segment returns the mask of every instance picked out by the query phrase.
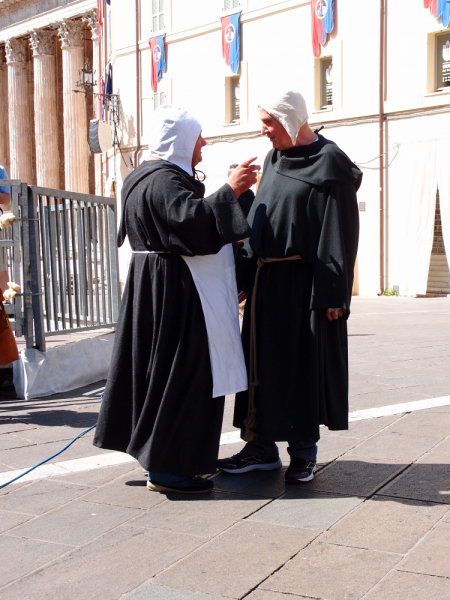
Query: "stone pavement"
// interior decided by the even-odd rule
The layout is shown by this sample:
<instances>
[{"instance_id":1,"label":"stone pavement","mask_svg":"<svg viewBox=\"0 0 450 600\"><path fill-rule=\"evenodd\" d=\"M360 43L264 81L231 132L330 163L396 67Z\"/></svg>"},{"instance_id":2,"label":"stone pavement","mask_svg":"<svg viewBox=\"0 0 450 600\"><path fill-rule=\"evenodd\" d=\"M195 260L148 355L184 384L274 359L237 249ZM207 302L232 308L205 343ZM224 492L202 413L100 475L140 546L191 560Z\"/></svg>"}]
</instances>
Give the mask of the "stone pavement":
<instances>
[{"instance_id":1,"label":"stone pavement","mask_svg":"<svg viewBox=\"0 0 450 600\"><path fill-rule=\"evenodd\" d=\"M327 600L442 600L450 596L450 397L447 406L352 422L348 431L331 433L323 427L319 451L320 470L312 483L286 488L282 471L238 475L215 474L215 492L204 496L163 495L147 491L141 470L134 461L112 466L18 482L0 491L0 598L20 600L223 600L227 598L258 600L322 599ZM356 298L350 323L350 411L354 411L450 395L450 299ZM0 473L31 466L60 449L73 436L96 422L102 383L37 401L4 401L0 403ZM63 461L106 454L91 445L92 431L51 462ZM232 431L232 398L227 399L223 432ZM220 446L221 456L239 451L242 442ZM284 443L280 445L284 464L289 463Z\"/></svg>"}]
</instances>

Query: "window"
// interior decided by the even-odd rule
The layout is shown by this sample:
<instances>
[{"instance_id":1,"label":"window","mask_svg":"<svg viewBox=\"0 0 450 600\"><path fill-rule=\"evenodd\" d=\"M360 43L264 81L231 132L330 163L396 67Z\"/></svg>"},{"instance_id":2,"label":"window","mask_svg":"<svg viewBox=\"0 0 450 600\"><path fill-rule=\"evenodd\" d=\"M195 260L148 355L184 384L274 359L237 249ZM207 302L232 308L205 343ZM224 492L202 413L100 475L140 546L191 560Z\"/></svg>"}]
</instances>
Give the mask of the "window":
<instances>
[{"instance_id":1,"label":"window","mask_svg":"<svg viewBox=\"0 0 450 600\"><path fill-rule=\"evenodd\" d=\"M241 6L240 5L240 0L224 0L224 6L223 10L229 10L233 8Z\"/></svg>"},{"instance_id":2,"label":"window","mask_svg":"<svg viewBox=\"0 0 450 600\"><path fill-rule=\"evenodd\" d=\"M225 105L226 109L225 122L227 124L236 124L240 122L241 116L241 110L240 77L227 77L225 81L225 87L226 99Z\"/></svg>"},{"instance_id":3,"label":"window","mask_svg":"<svg viewBox=\"0 0 450 600\"><path fill-rule=\"evenodd\" d=\"M332 57L326 57L321 59L320 60L320 108L323 109L333 105L333 66Z\"/></svg>"},{"instance_id":4,"label":"window","mask_svg":"<svg viewBox=\"0 0 450 600\"><path fill-rule=\"evenodd\" d=\"M450 31L444 34L436 36L436 91L440 91L450 87Z\"/></svg>"},{"instance_id":5,"label":"window","mask_svg":"<svg viewBox=\"0 0 450 600\"><path fill-rule=\"evenodd\" d=\"M164 23L164 0L152 0L152 31L155 32L163 30L165 26Z\"/></svg>"}]
</instances>

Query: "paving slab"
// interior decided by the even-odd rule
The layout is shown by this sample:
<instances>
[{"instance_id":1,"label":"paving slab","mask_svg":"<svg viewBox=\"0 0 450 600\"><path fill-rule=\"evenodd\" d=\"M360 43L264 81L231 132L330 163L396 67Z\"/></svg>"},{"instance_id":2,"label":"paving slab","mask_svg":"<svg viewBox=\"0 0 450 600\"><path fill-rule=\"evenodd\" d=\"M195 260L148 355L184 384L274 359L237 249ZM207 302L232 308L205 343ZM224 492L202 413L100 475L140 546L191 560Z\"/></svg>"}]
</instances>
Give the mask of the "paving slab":
<instances>
[{"instance_id":1,"label":"paving slab","mask_svg":"<svg viewBox=\"0 0 450 600\"><path fill-rule=\"evenodd\" d=\"M369 590L398 563L401 557L396 555L354 548L350 548L322 543L316 543L303 550L292 560L262 584L260 588L281 592L331 600L356 600Z\"/></svg>"},{"instance_id":2,"label":"paving slab","mask_svg":"<svg viewBox=\"0 0 450 600\"><path fill-rule=\"evenodd\" d=\"M0 513L0 533L7 531L19 525L32 518L31 515L20 514L1 510Z\"/></svg>"},{"instance_id":3,"label":"paving slab","mask_svg":"<svg viewBox=\"0 0 450 600\"><path fill-rule=\"evenodd\" d=\"M399 419L400 415L392 415L394 416L389 416L350 422L348 430L336 431L331 431L324 427L320 430L322 440L326 436L339 436L355 438L362 440L375 434L385 428Z\"/></svg>"},{"instance_id":4,"label":"paving slab","mask_svg":"<svg viewBox=\"0 0 450 600\"><path fill-rule=\"evenodd\" d=\"M351 514L339 523L321 539L326 543L404 554L409 551L426 532L447 512L448 508L442 504L420 503L404 500L392 500L379 496L367 501Z\"/></svg>"},{"instance_id":5,"label":"paving slab","mask_svg":"<svg viewBox=\"0 0 450 600\"><path fill-rule=\"evenodd\" d=\"M200 542L199 538L155 530L137 529L127 526L122 526L87 545L68 554L47 567L1 591L3 600L47 600L51 598L69 600L110 600L115 599L137 587L161 570L195 549ZM22 540L28 544L31 540Z\"/></svg>"},{"instance_id":6,"label":"paving slab","mask_svg":"<svg viewBox=\"0 0 450 600\"><path fill-rule=\"evenodd\" d=\"M346 458L357 457L371 458L381 460L387 459L408 462L412 462L418 459L424 454L435 446L438 440L433 436L426 436L408 435L387 429L377 434L368 440L363 442L351 451L347 453Z\"/></svg>"},{"instance_id":7,"label":"paving slab","mask_svg":"<svg viewBox=\"0 0 450 600\"><path fill-rule=\"evenodd\" d=\"M35 428L16 432L16 436L28 441L38 444L42 443L64 441L69 441L87 429L83 426L76 426L72 427L68 426L44 426ZM93 436L93 432L90 432L83 437L83 441L87 440L89 435ZM65 445L62 443L61 447Z\"/></svg>"},{"instance_id":8,"label":"paving slab","mask_svg":"<svg viewBox=\"0 0 450 600\"><path fill-rule=\"evenodd\" d=\"M112 482L120 476L127 474L130 476L132 472L137 472L136 462L130 462L116 465L111 467L106 467L96 468L88 471L74 472L69 472L66 474L56 475L50 479L57 481L75 483L92 487L98 487Z\"/></svg>"},{"instance_id":9,"label":"paving slab","mask_svg":"<svg viewBox=\"0 0 450 600\"><path fill-rule=\"evenodd\" d=\"M381 489L377 493L381 495L423 501L450 504L450 470L448 465L441 464L416 463L407 469L404 473Z\"/></svg>"},{"instance_id":10,"label":"paving slab","mask_svg":"<svg viewBox=\"0 0 450 600\"><path fill-rule=\"evenodd\" d=\"M20 527L14 528L14 535L24 538L29 538L62 543L73 546L80 546L126 522L138 515L140 510L81 501L74 501L59 509L31 521Z\"/></svg>"},{"instance_id":11,"label":"paving slab","mask_svg":"<svg viewBox=\"0 0 450 600\"><path fill-rule=\"evenodd\" d=\"M25 484L21 487L20 485L14 485L5 489L9 491L0 497L0 509L32 515L40 515L48 511L56 508L87 493L91 488L83 486L52 481L45 479Z\"/></svg>"},{"instance_id":12,"label":"paving slab","mask_svg":"<svg viewBox=\"0 0 450 600\"><path fill-rule=\"evenodd\" d=\"M192 496L177 494L138 517L133 522L133 526L160 529L209 538L217 535L238 521L247 517L269 502L269 499L214 491L210 494L198 496Z\"/></svg>"},{"instance_id":13,"label":"paving slab","mask_svg":"<svg viewBox=\"0 0 450 600\"><path fill-rule=\"evenodd\" d=\"M418 545L398 567L398 570L433 575L450 578L450 523L442 522L435 527Z\"/></svg>"},{"instance_id":14,"label":"paving slab","mask_svg":"<svg viewBox=\"0 0 450 600\"><path fill-rule=\"evenodd\" d=\"M241 474L231 474L219 472L214 478L215 489L219 491L226 491L251 495L262 497L275 498L285 492L286 486L284 479L284 468L276 471L253 471Z\"/></svg>"},{"instance_id":15,"label":"paving slab","mask_svg":"<svg viewBox=\"0 0 450 600\"><path fill-rule=\"evenodd\" d=\"M392 432L407 435L433 437L438 441L448 436L450 432L450 414L441 414L437 417L432 408L430 411L426 410L420 410L406 415L402 418L398 420L392 425L388 427L387 432ZM449 387L449 395L450 393L450 385Z\"/></svg>"},{"instance_id":16,"label":"paving slab","mask_svg":"<svg viewBox=\"0 0 450 600\"><path fill-rule=\"evenodd\" d=\"M425 455L417 462L420 464L425 464L446 465L450 464L450 438L447 438L437 445Z\"/></svg>"},{"instance_id":17,"label":"paving slab","mask_svg":"<svg viewBox=\"0 0 450 600\"><path fill-rule=\"evenodd\" d=\"M153 583L153 581L150 581L143 584L131 592L121 596L120 600L227 600L224 596L220 596L200 593L187 590L183 590L171 588Z\"/></svg>"},{"instance_id":18,"label":"paving slab","mask_svg":"<svg viewBox=\"0 0 450 600\"><path fill-rule=\"evenodd\" d=\"M317 533L310 530L300 529L253 522L244 522L235 526L177 565L154 579L156 583L173 587L234 598L240 598L251 590L316 537Z\"/></svg>"},{"instance_id":19,"label":"paving slab","mask_svg":"<svg viewBox=\"0 0 450 600\"><path fill-rule=\"evenodd\" d=\"M148 509L166 500L166 495L151 491L147 489L147 480L143 473L141 468L137 467L131 472L122 476L86 495L84 499L92 502L120 506L143 509Z\"/></svg>"},{"instance_id":20,"label":"paving slab","mask_svg":"<svg viewBox=\"0 0 450 600\"><path fill-rule=\"evenodd\" d=\"M310 600L317 600L310 597L296 595L286 594L271 591L267 590L257 589L245 598L245 600L300 600L305 599Z\"/></svg>"},{"instance_id":21,"label":"paving slab","mask_svg":"<svg viewBox=\"0 0 450 600\"><path fill-rule=\"evenodd\" d=\"M450 579L439 577L434 577L425 575L395 571L384 580L372 591L366 596L367 600L441 600L450 598Z\"/></svg>"},{"instance_id":22,"label":"paving slab","mask_svg":"<svg viewBox=\"0 0 450 600\"><path fill-rule=\"evenodd\" d=\"M0 435L0 451L8 450L27 446L32 445L32 442L26 440L17 436L16 434L12 433L4 433Z\"/></svg>"},{"instance_id":23,"label":"paving slab","mask_svg":"<svg viewBox=\"0 0 450 600\"><path fill-rule=\"evenodd\" d=\"M322 464L331 462L344 454L360 443L360 439L344 436L333 436L322 436L318 444L318 456L317 458L318 462Z\"/></svg>"},{"instance_id":24,"label":"paving slab","mask_svg":"<svg viewBox=\"0 0 450 600\"><path fill-rule=\"evenodd\" d=\"M9 535L3 534L0 537L0 555L2 559L0 562L0 587L4 586L13 581L26 575L36 569L43 566L57 557L71 550L71 547L60 544L49 543L35 540L23 539ZM16 600L20 597L21 596L16 596Z\"/></svg>"},{"instance_id":25,"label":"paving slab","mask_svg":"<svg viewBox=\"0 0 450 600\"><path fill-rule=\"evenodd\" d=\"M334 462L319 472L313 480L301 485L306 489L325 492L338 493L353 496L368 496L372 494L381 486L404 469L406 465L401 463L386 460L379 462L373 459L367 458L348 458L346 456Z\"/></svg>"},{"instance_id":26,"label":"paving slab","mask_svg":"<svg viewBox=\"0 0 450 600\"><path fill-rule=\"evenodd\" d=\"M1 456L2 462L15 469L21 469L30 467L48 458L62 449L66 443L60 441L38 444L30 444L23 447L2 451ZM90 443L80 439L66 450L62 454L51 459L49 463L58 462L62 460L67 460L108 453L109 451L96 448Z\"/></svg>"},{"instance_id":27,"label":"paving slab","mask_svg":"<svg viewBox=\"0 0 450 600\"><path fill-rule=\"evenodd\" d=\"M252 515L248 520L292 527L297 527L322 531L326 530L360 504L364 499L353 497L316 492L297 488L283 494L279 499L275 500Z\"/></svg>"}]
</instances>

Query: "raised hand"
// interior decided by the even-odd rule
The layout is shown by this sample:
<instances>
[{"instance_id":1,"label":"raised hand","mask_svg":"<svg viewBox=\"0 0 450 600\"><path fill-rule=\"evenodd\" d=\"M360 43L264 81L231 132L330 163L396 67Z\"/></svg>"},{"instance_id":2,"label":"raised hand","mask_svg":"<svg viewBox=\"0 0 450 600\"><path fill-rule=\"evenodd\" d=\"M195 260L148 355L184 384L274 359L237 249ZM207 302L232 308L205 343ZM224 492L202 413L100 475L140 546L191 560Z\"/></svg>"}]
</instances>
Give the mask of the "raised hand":
<instances>
[{"instance_id":1,"label":"raised hand","mask_svg":"<svg viewBox=\"0 0 450 600\"><path fill-rule=\"evenodd\" d=\"M257 182L257 172L261 169L260 165L252 164L256 159L258 157L254 157L241 163L232 171L228 177L227 182L232 188L237 198Z\"/></svg>"}]
</instances>

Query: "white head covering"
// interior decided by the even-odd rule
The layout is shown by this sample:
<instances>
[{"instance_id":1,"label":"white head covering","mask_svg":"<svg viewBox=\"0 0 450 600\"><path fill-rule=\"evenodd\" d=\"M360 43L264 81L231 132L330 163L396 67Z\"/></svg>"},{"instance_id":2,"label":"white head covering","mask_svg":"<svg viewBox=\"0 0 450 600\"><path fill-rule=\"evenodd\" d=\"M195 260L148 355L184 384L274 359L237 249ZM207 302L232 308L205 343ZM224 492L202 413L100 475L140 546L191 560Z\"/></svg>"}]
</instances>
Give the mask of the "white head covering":
<instances>
[{"instance_id":1,"label":"white head covering","mask_svg":"<svg viewBox=\"0 0 450 600\"><path fill-rule=\"evenodd\" d=\"M259 106L280 123L284 128L295 145L300 128L308 121L308 113L305 101L302 95L296 91L289 91L275 96L271 96L259 103Z\"/></svg>"},{"instance_id":2,"label":"white head covering","mask_svg":"<svg viewBox=\"0 0 450 600\"><path fill-rule=\"evenodd\" d=\"M150 153L153 155L177 165L190 175L193 175L192 160L194 148L202 129L200 123L191 115L183 109L170 105L164 105L155 111L150 127L149 146Z\"/></svg>"}]
</instances>

